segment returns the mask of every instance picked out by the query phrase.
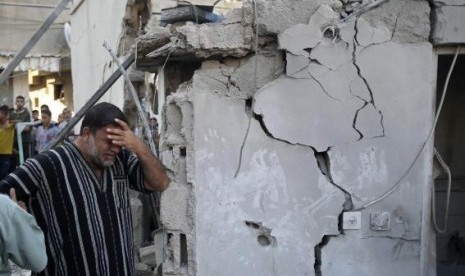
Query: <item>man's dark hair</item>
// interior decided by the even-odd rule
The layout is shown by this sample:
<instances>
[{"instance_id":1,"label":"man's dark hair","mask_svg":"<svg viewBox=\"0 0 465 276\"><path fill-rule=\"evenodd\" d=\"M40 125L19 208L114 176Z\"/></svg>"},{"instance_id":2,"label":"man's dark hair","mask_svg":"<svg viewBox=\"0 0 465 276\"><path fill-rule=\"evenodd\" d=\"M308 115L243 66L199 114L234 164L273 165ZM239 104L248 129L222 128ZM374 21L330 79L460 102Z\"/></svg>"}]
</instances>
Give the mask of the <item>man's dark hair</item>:
<instances>
[{"instance_id":1,"label":"man's dark hair","mask_svg":"<svg viewBox=\"0 0 465 276\"><path fill-rule=\"evenodd\" d=\"M37 110L32 110L32 113L39 113L39 111Z\"/></svg>"},{"instance_id":2,"label":"man's dark hair","mask_svg":"<svg viewBox=\"0 0 465 276\"><path fill-rule=\"evenodd\" d=\"M10 108L6 105L2 105L1 107L0 105L0 112L4 114L5 116L9 114L9 112Z\"/></svg>"},{"instance_id":3,"label":"man's dark hair","mask_svg":"<svg viewBox=\"0 0 465 276\"><path fill-rule=\"evenodd\" d=\"M99 129L103 127L111 124L115 124L114 118L116 118L123 121L127 123L127 120L123 113L119 108L112 104L105 102L97 104L89 109L84 118L81 125L80 134L83 134L83 128L88 127L93 134Z\"/></svg>"},{"instance_id":4,"label":"man's dark hair","mask_svg":"<svg viewBox=\"0 0 465 276\"><path fill-rule=\"evenodd\" d=\"M51 111L47 109L43 109L45 110L42 110L42 114L46 114L47 115L50 117L51 117Z\"/></svg>"},{"instance_id":5,"label":"man's dark hair","mask_svg":"<svg viewBox=\"0 0 465 276\"><path fill-rule=\"evenodd\" d=\"M41 111L45 110L49 110L49 106L45 104L44 104L40 106Z\"/></svg>"},{"instance_id":6,"label":"man's dark hair","mask_svg":"<svg viewBox=\"0 0 465 276\"><path fill-rule=\"evenodd\" d=\"M25 98L22 96L20 95L16 97L16 101L18 99L22 99L24 102Z\"/></svg>"}]
</instances>

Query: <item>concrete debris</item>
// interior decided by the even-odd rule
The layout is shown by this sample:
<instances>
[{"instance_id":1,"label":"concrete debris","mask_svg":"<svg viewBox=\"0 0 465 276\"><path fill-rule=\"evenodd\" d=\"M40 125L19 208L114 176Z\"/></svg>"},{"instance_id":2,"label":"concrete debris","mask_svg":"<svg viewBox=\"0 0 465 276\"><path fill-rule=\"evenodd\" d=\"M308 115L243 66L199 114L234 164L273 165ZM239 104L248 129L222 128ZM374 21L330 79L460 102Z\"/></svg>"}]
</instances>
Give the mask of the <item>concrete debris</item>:
<instances>
[{"instance_id":1,"label":"concrete debris","mask_svg":"<svg viewBox=\"0 0 465 276\"><path fill-rule=\"evenodd\" d=\"M307 70L303 70L306 69L309 65L309 58L302 55L295 55L287 52L286 57L287 64L286 68L286 72L287 76L297 78L308 78L309 76Z\"/></svg>"}]
</instances>

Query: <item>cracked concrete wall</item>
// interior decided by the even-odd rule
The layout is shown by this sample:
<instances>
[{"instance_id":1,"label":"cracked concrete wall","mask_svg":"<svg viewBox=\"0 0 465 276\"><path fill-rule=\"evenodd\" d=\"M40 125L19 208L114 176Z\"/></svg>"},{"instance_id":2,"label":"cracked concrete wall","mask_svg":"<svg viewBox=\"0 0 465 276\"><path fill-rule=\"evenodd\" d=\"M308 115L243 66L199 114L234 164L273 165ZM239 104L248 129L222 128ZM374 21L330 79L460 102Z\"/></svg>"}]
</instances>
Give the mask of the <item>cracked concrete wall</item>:
<instances>
[{"instance_id":1,"label":"cracked concrete wall","mask_svg":"<svg viewBox=\"0 0 465 276\"><path fill-rule=\"evenodd\" d=\"M360 230L343 230L339 225L341 212L359 208L379 196L398 181L423 145L432 123L435 80L435 63L431 45L427 41L429 33L429 22L423 18L429 11L428 3L423 1L399 6L398 1L343 24L338 23L340 16L329 6L312 4L314 9L307 22L292 16L297 22L279 22L284 16L275 17L268 25L260 15L258 21L262 29L278 33L279 47L286 52L286 74L263 85L255 95L249 85L246 95L253 96L252 118L243 97L231 92L231 83L224 72L235 71L227 63L209 67L210 61L194 77L196 188L197 271L199 275L225 275L254 273L265 275L391 275L395 273L420 275L420 263L423 198L423 191L428 182L430 148L391 196L361 211L362 225ZM373 231L370 227L370 216L378 212L389 212L391 224L387 231ZM253 222L268 229L273 239L264 245L260 240L257 228L246 223ZM305 1L290 5L288 1L274 1L277 7L260 1L259 6L275 12L284 3L292 10ZM315 155L327 153L327 170L319 168ZM396 15L395 21L379 14L387 11ZM409 28L420 21L420 28ZM366 254L347 254L356 251Z\"/></svg>"},{"instance_id":2,"label":"cracked concrete wall","mask_svg":"<svg viewBox=\"0 0 465 276\"><path fill-rule=\"evenodd\" d=\"M433 122L436 78L436 60L430 42L430 4L426 1L408 1L392 0L356 18L341 20L367 1L321 1L257 0L244 5L242 12L234 11L235 17L223 24L179 27L148 43L154 45L144 61L163 62L170 53L180 59L184 56L203 59L201 68L195 71L192 80L182 85L169 97L164 116L166 120L161 149L172 183L162 197L162 218L168 233L168 257L163 268L166 275L426 275L434 271L434 237L429 221L429 188L432 150L429 143L419 157ZM360 229L350 230L344 227L343 216L348 211L360 212ZM183 264L180 246L182 234L186 235L188 251L187 266ZM259 37L250 36L250 27L257 24ZM238 39L220 33L232 34L231 28L240 30ZM393 192L379 201L375 201L393 187ZM258 38L259 50L254 52L254 38Z\"/></svg>"}]
</instances>

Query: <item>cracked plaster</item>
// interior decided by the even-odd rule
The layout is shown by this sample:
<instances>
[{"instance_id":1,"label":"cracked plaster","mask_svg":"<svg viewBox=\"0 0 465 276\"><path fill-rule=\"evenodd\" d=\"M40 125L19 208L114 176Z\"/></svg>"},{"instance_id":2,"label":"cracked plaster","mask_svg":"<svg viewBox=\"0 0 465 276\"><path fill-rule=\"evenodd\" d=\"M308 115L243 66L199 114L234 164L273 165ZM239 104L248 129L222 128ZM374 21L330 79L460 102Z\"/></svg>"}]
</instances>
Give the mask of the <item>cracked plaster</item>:
<instances>
[{"instance_id":1,"label":"cracked plaster","mask_svg":"<svg viewBox=\"0 0 465 276\"><path fill-rule=\"evenodd\" d=\"M331 238L330 242L322 249L322 263L321 267L322 275L339 275L343 276L356 275L374 275L381 276L404 275L420 275L420 266L416 265L411 265L420 258L420 245L419 241L408 241L400 239L382 238L375 238L361 239L355 235L347 233L344 235ZM354 248L370 248L370 250L358 250L356 254L350 254ZM387 262L391 265L379 265ZM349 253L351 258L346 258Z\"/></svg>"},{"instance_id":2,"label":"cracked plaster","mask_svg":"<svg viewBox=\"0 0 465 276\"><path fill-rule=\"evenodd\" d=\"M282 275L313 275L314 246L319 243L323 235L338 235L338 217L345 201L344 194L328 182L319 171L312 148L292 145L268 137L258 123L253 119L244 145L239 174L233 177L239 163L239 157L249 119L244 111L244 100L226 98L203 91L196 91L195 98L196 113L195 120L203 123L197 124L195 141L196 157L197 237L198 275L231 275L255 273L265 275L275 274ZM245 225L245 221L253 221L271 229L271 235L276 238L276 244L264 247L258 243L255 234ZM207 108L210 112L201 112ZM241 256L236 259L229 256ZM228 250L223 250L226 243Z\"/></svg>"},{"instance_id":3,"label":"cracked plaster","mask_svg":"<svg viewBox=\"0 0 465 276\"><path fill-rule=\"evenodd\" d=\"M294 79L283 77L264 86L256 93L254 112L263 116L263 120L270 133L276 138L284 140L294 144L299 144L311 146L320 151L324 151L331 146L349 143L358 140L359 136L352 126L353 119L356 111L360 105L360 100L354 97L349 101L343 102L330 97L315 80L307 79Z\"/></svg>"},{"instance_id":4,"label":"cracked plaster","mask_svg":"<svg viewBox=\"0 0 465 276\"><path fill-rule=\"evenodd\" d=\"M397 182L406 171L413 161L425 142L433 121L433 106L435 94L435 62L430 43L404 44L398 44L390 42L368 48L360 53L358 61L362 73L371 85L379 109L383 111L383 122L385 138L367 139L348 145L332 147L328 154L331 161L331 171L334 182L341 186L351 194L356 208L380 196ZM428 159L431 149L427 149L412 170L403 181L398 191L387 199L375 204L380 208L391 210L397 204L410 211L409 222L416 228L409 233L415 237L419 235L421 223L421 201L422 187L418 183L426 183L430 170L430 165ZM377 110L371 110L375 115Z\"/></svg>"}]
</instances>

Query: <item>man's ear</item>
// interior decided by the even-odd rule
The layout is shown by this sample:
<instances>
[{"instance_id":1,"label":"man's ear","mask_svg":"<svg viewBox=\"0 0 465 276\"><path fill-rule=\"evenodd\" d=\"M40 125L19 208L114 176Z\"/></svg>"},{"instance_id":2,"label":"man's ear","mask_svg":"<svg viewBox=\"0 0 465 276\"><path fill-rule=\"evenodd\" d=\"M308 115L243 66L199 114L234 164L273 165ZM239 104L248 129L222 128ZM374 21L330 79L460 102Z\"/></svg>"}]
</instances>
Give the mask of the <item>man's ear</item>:
<instances>
[{"instance_id":1,"label":"man's ear","mask_svg":"<svg viewBox=\"0 0 465 276\"><path fill-rule=\"evenodd\" d=\"M90 137L91 133L91 131L89 127L84 127L82 130L82 134L83 138L87 139L88 138Z\"/></svg>"}]
</instances>

